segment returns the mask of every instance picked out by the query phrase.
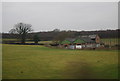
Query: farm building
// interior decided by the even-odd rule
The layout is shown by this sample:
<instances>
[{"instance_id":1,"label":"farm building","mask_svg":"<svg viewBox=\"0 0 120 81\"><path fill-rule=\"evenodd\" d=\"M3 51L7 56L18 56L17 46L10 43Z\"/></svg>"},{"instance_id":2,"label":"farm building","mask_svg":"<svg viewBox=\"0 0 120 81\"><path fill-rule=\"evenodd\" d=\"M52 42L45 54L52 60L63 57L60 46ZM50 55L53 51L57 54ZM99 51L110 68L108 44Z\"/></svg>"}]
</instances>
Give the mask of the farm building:
<instances>
[{"instance_id":1,"label":"farm building","mask_svg":"<svg viewBox=\"0 0 120 81\"><path fill-rule=\"evenodd\" d=\"M82 35L84 36L80 36L76 38L67 38L60 43L60 46L65 48L72 49L80 49L89 48L93 48L93 49L101 46L101 44L100 37L97 35Z\"/></svg>"}]
</instances>

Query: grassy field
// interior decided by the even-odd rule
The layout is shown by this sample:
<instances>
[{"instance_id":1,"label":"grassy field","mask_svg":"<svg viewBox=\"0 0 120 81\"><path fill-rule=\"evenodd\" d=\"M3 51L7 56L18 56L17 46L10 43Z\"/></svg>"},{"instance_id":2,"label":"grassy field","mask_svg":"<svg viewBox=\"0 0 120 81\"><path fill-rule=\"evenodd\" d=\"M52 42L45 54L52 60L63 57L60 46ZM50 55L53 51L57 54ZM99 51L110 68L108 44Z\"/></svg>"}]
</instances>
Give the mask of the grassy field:
<instances>
[{"instance_id":1,"label":"grassy field","mask_svg":"<svg viewBox=\"0 0 120 81\"><path fill-rule=\"evenodd\" d=\"M16 43L17 42L21 43L20 42L20 39L0 39L0 43L2 41L6 41L11 42L12 41ZM50 44L54 42L50 41L40 41L37 43L46 44ZM29 41L32 39L26 39L26 43L34 43L34 41Z\"/></svg>"},{"instance_id":2,"label":"grassy field","mask_svg":"<svg viewBox=\"0 0 120 81\"><path fill-rule=\"evenodd\" d=\"M120 39L114 38L107 38L109 39L105 38L107 39L101 39L102 42L106 45L115 46L113 45L118 45L119 42L117 41L120 41Z\"/></svg>"},{"instance_id":3,"label":"grassy field","mask_svg":"<svg viewBox=\"0 0 120 81\"><path fill-rule=\"evenodd\" d=\"M54 42L50 41L40 41L37 43L46 44L50 44ZM34 41L28 41L25 43L34 43Z\"/></svg>"},{"instance_id":4,"label":"grassy field","mask_svg":"<svg viewBox=\"0 0 120 81\"><path fill-rule=\"evenodd\" d=\"M99 50L101 51L95 50L72 50L62 49L48 48L43 46L37 45L13 45L3 44L3 79L44 79L79 79L77 78L84 79L116 79L118 75L118 51L116 50L106 51L108 50Z\"/></svg>"}]
</instances>

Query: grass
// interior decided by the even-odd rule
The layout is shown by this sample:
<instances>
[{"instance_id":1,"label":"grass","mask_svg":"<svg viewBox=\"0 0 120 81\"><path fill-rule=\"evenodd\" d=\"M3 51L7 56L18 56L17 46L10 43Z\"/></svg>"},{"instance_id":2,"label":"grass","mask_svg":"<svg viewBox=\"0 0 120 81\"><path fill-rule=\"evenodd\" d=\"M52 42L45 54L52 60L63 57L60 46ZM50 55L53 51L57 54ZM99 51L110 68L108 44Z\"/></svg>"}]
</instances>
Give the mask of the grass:
<instances>
[{"instance_id":1,"label":"grass","mask_svg":"<svg viewBox=\"0 0 120 81\"><path fill-rule=\"evenodd\" d=\"M3 41L8 41L17 40L19 39L0 39Z\"/></svg>"},{"instance_id":2,"label":"grass","mask_svg":"<svg viewBox=\"0 0 120 81\"><path fill-rule=\"evenodd\" d=\"M113 45L118 45L120 43L117 41L120 41L120 39L114 38L108 38L104 39L101 39L102 42L106 45L115 46Z\"/></svg>"},{"instance_id":3,"label":"grass","mask_svg":"<svg viewBox=\"0 0 120 81\"><path fill-rule=\"evenodd\" d=\"M37 43L46 44L50 44L54 42L50 41L40 41ZM25 43L34 43L34 41L28 41Z\"/></svg>"},{"instance_id":4,"label":"grass","mask_svg":"<svg viewBox=\"0 0 120 81\"><path fill-rule=\"evenodd\" d=\"M2 41L9 41L7 42L13 41L20 42L20 39L0 39L0 43ZM50 44L54 42L50 41L40 41L37 43L46 44ZM30 39L26 39L26 43L34 43L34 41L30 41Z\"/></svg>"},{"instance_id":5,"label":"grass","mask_svg":"<svg viewBox=\"0 0 120 81\"><path fill-rule=\"evenodd\" d=\"M0 43L0 79L2 79L2 45Z\"/></svg>"},{"instance_id":6,"label":"grass","mask_svg":"<svg viewBox=\"0 0 120 81\"><path fill-rule=\"evenodd\" d=\"M62 49L48 48L43 46L37 45L13 45L3 44L3 79L68 79L79 79L77 78L84 79L116 79L118 75L118 51L116 50L108 50L110 51L105 50L101 51L95 50L70 50Z\"/></svg>"}]
</instances>

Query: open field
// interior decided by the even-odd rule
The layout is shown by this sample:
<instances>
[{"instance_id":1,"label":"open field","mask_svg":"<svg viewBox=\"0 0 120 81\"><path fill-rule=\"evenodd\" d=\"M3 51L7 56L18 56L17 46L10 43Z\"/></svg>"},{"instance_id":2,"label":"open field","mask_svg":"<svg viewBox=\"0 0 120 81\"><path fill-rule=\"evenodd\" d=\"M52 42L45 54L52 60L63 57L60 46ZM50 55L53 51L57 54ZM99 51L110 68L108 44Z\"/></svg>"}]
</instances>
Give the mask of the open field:
<instances>
[{"instance_id":1,"label":"open field","mask_svg":"<svg viewBox=\"0 0 120 81\"><path fill-rule=\"evenodd\" d=\"M106 45L115 46L113 45L118 45L119 42L117 41L120 41L120 39L114 38L107 38L109 39L105 38L107 39L101 39L102 42Z\"/></svg>"},{"instance_id":2,"label":"open field","mask_svg":"<svg viewBox=\"0 0 120 81\"><path fill-rule=\"evenodd\" d=\"M3 44L3 79L44 79L67 79L65 78L74 79L79 79L77 78L84 79L107 79L116 79L118 75L118 51L116 50L108 50L110 51L104 50L72 50L62 49L48 48L43 46L37 45L15 45Z\"/></svg>"},{"instance_id":3,"label":"open field","mask_svg":"<svg viewBox=\"0 0 120 81\"><path fill-rule=\"evenodd\" d=\"M16 42L14 43L19 42L20 42L20 39L0 39L0 43L1 41L8 42L12 42L13 40L13 43ZM54 42L51 41L39 41L38 43L45 44L49 44ZM34 41L29 41L32 39L26 39L26 43L34 43Z\"/></svg>"},{"instance_id":4,"label":"open field","mask_svg":"<svg viewBox=\"0 0 120 81\"><path fill-rule=\"evenodd\" d=\"M37 43L46 44L50 44L54 42L50 41L40 41ZM34 43L34 41L28 41L25 43Z\"/></svg>"}]
</instances>

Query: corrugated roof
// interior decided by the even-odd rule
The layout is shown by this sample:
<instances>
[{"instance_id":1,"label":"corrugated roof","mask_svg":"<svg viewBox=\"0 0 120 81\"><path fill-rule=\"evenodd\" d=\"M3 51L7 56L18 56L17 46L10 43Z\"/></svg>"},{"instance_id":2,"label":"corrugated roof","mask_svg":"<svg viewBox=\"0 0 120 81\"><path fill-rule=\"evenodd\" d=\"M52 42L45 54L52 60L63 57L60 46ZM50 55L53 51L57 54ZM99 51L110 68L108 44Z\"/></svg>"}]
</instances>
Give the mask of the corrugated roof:
<instances>
[{"instance_id":1,"label":"corrugated roof","mask_svg":"<svg viewBox=\"0 0 120 81\"><path fill-rule=\"evenodd\" d=\"M96 38L97 35L89 35L88 37L92 38Z\"/></svg>"},{"instance_id":2,"label":"corrugated roof","mask_svg":"<svg viewBox=\"0 0 120 81\"><path fill-rule=\"evenodd\" d=\"M95 37L98 35L82 35L84 36L80 36L76 38L67 38L62 42L63 44L67 43L67 44L70 43L95 43L95 41L91 39L97 38ZM69 41L70 42L68 42L68 41Z\"/></svg>"},{"instance_id":3,"label":"corrugated roof","mask_svg":"<svg viewBox=\"0 0 120 81\"><path fill-rule=\"evenodd\" d=\"M73 42L76 43L85 43L85 41L81 39L77 39Z\"/></svg>"},{"instance_id":4,"label":"corrugated roof","mask_svg":"<svg viewBox=\"0 0 120 81\"><path fill-rule=\"evenodd\" d=\"M95 34L91 35L83 35L78 37L90 37L92 39L96 38L97 35Z\"/></svg>"},{"instance_id":5,"label":"corrugated roof","mask_svg":"<svg viewBox=\"0 0 120 81\"><path fill-rule=\"evenodd\" d=\"M90 39L92 38L88 37L81 37L79 38L83 40L87 43L94 43L96 42Z\"/></svg>"},{"instance_id":6,"label":"corrugated roof","mask_svg":"<svg viewBox=\"0 0 120 81\"><path fill-rule=\"evenodd\" d=\"M62 44L70 44L71 42L67 40L65 40L60 43Z\"/></svg>"}]
</instances>

